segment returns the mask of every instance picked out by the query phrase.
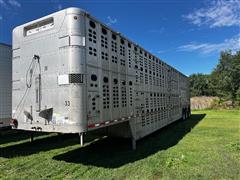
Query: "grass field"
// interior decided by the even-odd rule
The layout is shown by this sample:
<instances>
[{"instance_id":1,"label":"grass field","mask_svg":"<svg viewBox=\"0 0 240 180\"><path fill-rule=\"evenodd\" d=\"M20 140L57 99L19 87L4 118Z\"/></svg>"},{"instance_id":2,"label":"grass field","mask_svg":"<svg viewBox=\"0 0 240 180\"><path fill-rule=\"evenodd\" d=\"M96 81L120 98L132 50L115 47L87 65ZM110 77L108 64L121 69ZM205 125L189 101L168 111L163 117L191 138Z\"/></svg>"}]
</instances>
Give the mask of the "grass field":
<instances>
[{"instance_id":1,"label":"grass field","mask_svg":"<svg viewBox=\"0 0 240 180\"><path fill-rule=\"evenodd\" d=\"M240 179L240 111L235 110L227 111L194 111L192 117L185 121L179 121L137 142L137 151L131 151L131 141L114 138L108 138L96 139L92 136L86 139L87 142L84 147L80 148L78 135L39 134L33 143L29 143L28 135L25 133L6 133L0 136L0 179L87 179L180 179Z\"/></svg>"}]
</instances>

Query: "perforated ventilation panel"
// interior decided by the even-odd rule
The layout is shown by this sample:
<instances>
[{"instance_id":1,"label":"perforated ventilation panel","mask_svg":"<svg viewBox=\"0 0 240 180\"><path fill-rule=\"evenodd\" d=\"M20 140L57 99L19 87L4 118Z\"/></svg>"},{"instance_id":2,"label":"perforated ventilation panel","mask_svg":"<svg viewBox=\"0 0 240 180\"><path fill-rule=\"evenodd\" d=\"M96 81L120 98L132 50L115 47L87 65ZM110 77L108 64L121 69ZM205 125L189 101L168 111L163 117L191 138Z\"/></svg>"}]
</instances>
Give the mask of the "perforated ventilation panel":
<instances>
[{"instance_id":1,"label":"perforated ventilation panel","mask_svg":"<svg viewBox=\"0 0 240 180\"><path fill-rule=\"evenodd\" d=\"M166 125L180 117L181 109L181 101L179 94L180 88L186 86L184 78L180 79L178 75L178 72L139 46L131 42L124 37L108 28L107 26L102 24L91 18L87 18L86 25L86 50L88 81L88 89L89 93L96 92L102 95L100 97L101 109L98 121L104 121L129 118L135 116L138 118L137 123L138 128L143 128L143 130L137 129L137 132L141 134L142 137L150 132ZM95 81L93 77L91 74L95 74L98 78ZM96 102L89 102L94 104Z\"/></svg>"},{"instance_id":2,"label":"perforated ventilation panel","mask_svg":"<svg viewBox=\"0 0 240 180\"><path fill-rule=\"evenodd\" d=\"M69 83L84 83L84 75L82 74L69 74Z\"/></svg>"}]
</instances>

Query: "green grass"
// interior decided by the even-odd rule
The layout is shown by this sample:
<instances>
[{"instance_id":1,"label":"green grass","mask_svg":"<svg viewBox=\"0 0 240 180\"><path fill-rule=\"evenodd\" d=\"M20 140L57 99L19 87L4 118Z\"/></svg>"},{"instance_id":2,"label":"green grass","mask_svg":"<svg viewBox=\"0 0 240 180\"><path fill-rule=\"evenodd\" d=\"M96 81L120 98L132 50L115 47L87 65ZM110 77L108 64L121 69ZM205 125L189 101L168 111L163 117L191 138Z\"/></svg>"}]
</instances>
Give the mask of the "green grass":
<instances>
[{"instance_id":1,"label":"green grass","mask_svg":"<svg viewBox=\"0 0 240 180\"><path fill-rule=\"evenodd\" d=\"M194 111L192 117L185 121L179 121L137 142L137 151L131 151L131 142L128 140L113 138L109 138L95 139L93 135L86 139L87 142L83 148L78 144L79 140L77 135L39 134L33 143L29 143L28 135L24 132L18 133L8 133L0 134L0 179L87 179L185 179L240 179L240 111L236 110L224 110L218 111L207 110L203 111Z\"/></svg>"}]
</instances>

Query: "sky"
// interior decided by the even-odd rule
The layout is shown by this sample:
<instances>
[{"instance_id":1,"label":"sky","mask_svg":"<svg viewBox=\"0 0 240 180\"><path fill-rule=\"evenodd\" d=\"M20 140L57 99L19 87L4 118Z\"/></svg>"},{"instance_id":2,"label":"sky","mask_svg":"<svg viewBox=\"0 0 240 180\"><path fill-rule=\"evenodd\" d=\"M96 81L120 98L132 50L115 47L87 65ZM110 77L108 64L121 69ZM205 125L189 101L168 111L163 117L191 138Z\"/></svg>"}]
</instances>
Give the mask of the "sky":
<instances>
[{"instance_id":1,"label":"sky","mask_svg":"<svg viewBox=\"0 0 240 180\"><path fill-rule=\"evenodd\" d=\"M78 7L90 13L90 14L138 44L170 65L187 75L195 73L203 73L207 74L211 72L219 61L220 51L226 50L230 50L234 53L240 49L240 0L144 0L76 0L0 0L0 42L4 43L11 44L12 40L11 34L13 28L17 26L65 8L72 7Z\"/></svg>"}]
</instances>

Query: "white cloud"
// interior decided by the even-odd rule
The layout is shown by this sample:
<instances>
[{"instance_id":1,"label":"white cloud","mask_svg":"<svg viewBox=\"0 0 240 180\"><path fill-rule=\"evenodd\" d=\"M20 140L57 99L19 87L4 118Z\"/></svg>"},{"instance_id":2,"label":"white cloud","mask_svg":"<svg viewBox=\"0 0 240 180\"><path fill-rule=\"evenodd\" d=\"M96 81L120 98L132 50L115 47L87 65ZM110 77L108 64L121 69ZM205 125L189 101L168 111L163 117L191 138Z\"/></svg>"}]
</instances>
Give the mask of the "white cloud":
<instances>
[{"instance_id":1,"label":"white cloud","mask_svg":"<svg viewBox=\"0 0 240 180\"><path fill-rule=\"evenodd\" d=\"M3 9L8 9L8 6L4 0L0 0L0 7L5 8Z\"/></svg>"},{"instance_id":2,"label":"white cloud","mask_svg":"<svg viewBox=\"0 0 240 180\"><path fill-rule=\"evenodd\" d=\"M7 0L9 1L5 0L0 0L0 7L1 7L6 10L11 10L13 8L20 8L21 6L21 5L18 1L14 0Z\"/></svg>"},{"instance_id":3,"label":"white cloud","mask_svg":"<svg viewBox=\"0 0 240 180\"><path fill-rule=\"evenodd\" d=\"M21 6L21 5L18 1L14 0L8 0L8 3L13 7L20 8Z\"/></svg>"},{"instance_id":4,"label":"white cloud","mask_svg":"<svg viewBox=\"0 0 240 180\"><path fill-rule=\"evenodd\" d=\"M189 51L187 52L197 51L203 54L215 53L218 52L226 50L230 50L234 53L239 50L240 50L240 35L237 35L229 39L225 39L224 42L218 43L192 43L181 46L177 49L180 51Z\"/></svg>"},{"instance_id":5,"label":"white cloud","mask_svg":"<svg viewBox=\"0 0 240 180\"><path fill-rule=\"evenodd\" d=\"M115 23L117 23L117 19L115 18L113 18L110 16L107 17L108 20L107 25L117 24Z\"/></svg>"},{"instance_id":6,"label":"white cloud","mask_svg":"<svg viewBox=\"0 0 240 180\"><path fill-rule=\"evenodd\" d=\"M210 28L228 26L239 26L240 24L240 1L238 0L228 0L230 1L224 0L214 0L208 7L199 9L187 15L182 16L193 24L199 26L206 25L210 27Z\"/></svg>"}]
</instances>

